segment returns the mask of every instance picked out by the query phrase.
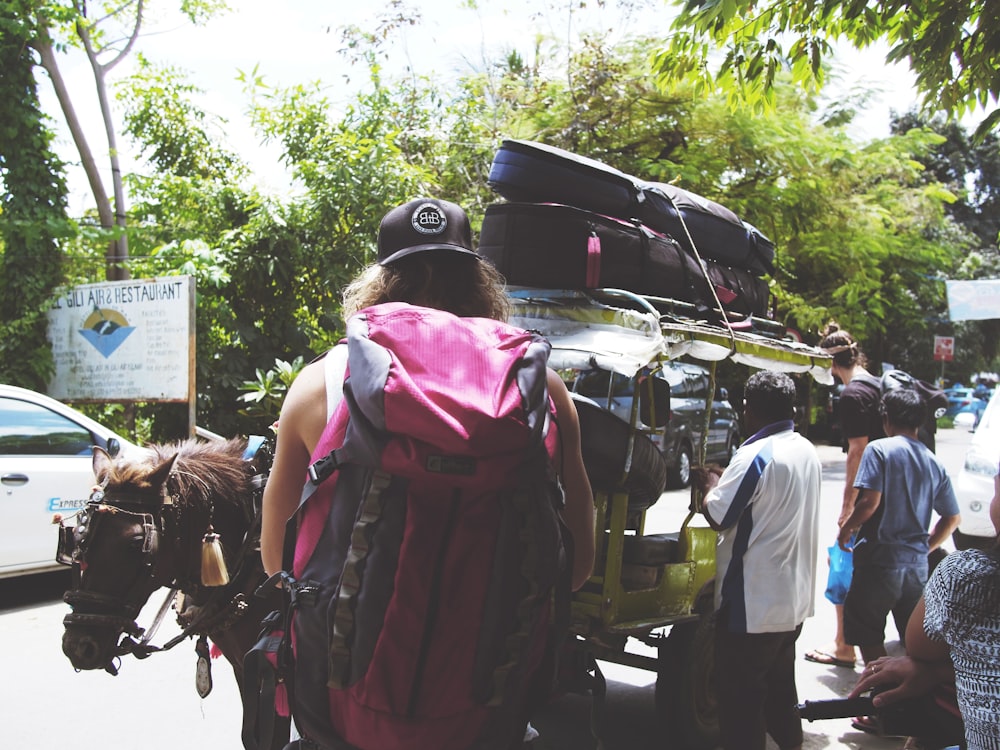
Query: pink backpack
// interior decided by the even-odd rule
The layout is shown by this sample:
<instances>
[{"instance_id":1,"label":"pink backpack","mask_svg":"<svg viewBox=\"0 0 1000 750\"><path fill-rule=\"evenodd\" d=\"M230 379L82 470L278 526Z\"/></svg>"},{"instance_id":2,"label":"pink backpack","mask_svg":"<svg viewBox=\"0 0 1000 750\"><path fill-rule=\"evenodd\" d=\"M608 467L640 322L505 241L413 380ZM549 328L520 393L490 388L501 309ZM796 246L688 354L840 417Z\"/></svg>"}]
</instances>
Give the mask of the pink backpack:
<instances>
[{"instance_id":1,"label":"pink backpack","mask_svg":"<svg viewBox=\"0 0 1000 750\"><path fill-rule=\"evenodd\" d=\"M337 406L315 451L299 510L289 524L284 587L290 596L289 614L259 644L274 665L279 707L285 690L305 747L372 750L461 750L517 747L532 709L547 697L554 674L553 654L558 633L568 601L570 565L558 512L563 497L552 469L558 438L546 383L547 342L541 337L490 319L462 318L437 310L391 302L361 311L347 325L348 362L342 402ZM253 667L247 671L253 700L267 682ZM248 734L262 719L245 715L245 745Z\"/></svg>"}]
</instances>

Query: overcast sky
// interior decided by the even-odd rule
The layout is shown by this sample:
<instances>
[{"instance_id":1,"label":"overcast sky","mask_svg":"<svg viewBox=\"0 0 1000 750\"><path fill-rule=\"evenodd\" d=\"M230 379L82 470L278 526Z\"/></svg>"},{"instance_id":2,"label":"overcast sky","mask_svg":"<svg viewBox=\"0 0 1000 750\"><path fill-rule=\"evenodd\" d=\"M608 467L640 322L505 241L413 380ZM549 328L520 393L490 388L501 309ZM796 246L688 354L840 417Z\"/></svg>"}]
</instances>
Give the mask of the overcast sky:
<instances>
[{"instance_id":1,"label":"overcast sky","mask_svg":"<svg viewBox=\"0 0 1000 750\"><path fill-rule=\"evenodd\" d=\"M286 86L320 80L327 86L330 100L347 102L351 94L347 78L363 79L363 70L352 69L338 50L341 45L339 29L347 23L371 29L382 3L317 0L232 0L233 11L215 19L203 27L193 27L177 15L148 15L145 33L136 48L154 62L171 64L189 72L191 82L208 92L202 104L213 113L225 118L229 145L247 160L261 186L280 192L287 188L287 178L277 162L277 152L261 147L245 118L246 101L236 75L256 69L270 84ZM537 0L493 0L471 10L459 0L420 0L421 24L407 28L392 50L391 67L398 72L410 65L418 74L448 76L464 73L514 46L530 59L536 31L568 40L584 29L612 29L616 38L641 34L667 35L670 16L665 3L655 3L634 17L624 17L611 0L604 9L591 2L587 10L536 17ZM846 55L845 89L863 83L885 91L877 104L863 116L863 132L872 137L888 133L888 109L905 110L914 100L910 74L900 66L890 67L884 63L884 49ZM61 64L96 153L104 153L101 125L89 67L78 53ZM78 214L91 204L83 178L77 169L70 175L71 213ZM40 88L43 104L57 122L61 121L49 83L42 79ZM67 162L79 161L67 135L61 134L56 148ZM112 72L116 78L128 73L132 62L128 59ZM165 0L151 7L163 13L174 1ZM119 146L126 152L129 144L120 135ZM125 169L132 164L125 154Z\"/></svg>"}]
</instances>

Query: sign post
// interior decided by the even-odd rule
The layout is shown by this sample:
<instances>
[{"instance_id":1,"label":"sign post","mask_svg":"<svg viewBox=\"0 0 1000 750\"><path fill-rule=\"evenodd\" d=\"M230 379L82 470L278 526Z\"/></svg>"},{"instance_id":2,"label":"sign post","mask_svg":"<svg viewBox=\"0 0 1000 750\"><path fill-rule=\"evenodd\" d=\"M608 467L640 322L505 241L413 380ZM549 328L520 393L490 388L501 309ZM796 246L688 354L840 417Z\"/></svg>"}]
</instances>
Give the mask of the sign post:
<instances>
[{"instance_id":1,"label":"sign post","mask_svg":"<svg viewBox=\"0 0 1000 750\"><path fill-rule=\"evenodd\" d=\"M948 336L936 336L934 338L934 361L941 361L941 371L940 380L943 388L944 380L944 370L946 361L953 361L954 357L954 347L955 341L954 337Z\"/></svg>"},{"instance_id":2,"label":"sign post","mask_svg":"<svg viewBox=\"0 0 1000 750\"><path fill-rule=\"evenodd\" d=\"M74 287L63 291L48 314L55 371L48 387L49 396L66 401L159 401L188 403L190 434L194 432L195 380L195 317L195 287L191 275L137 280L112 281Z\"/></svg>"},{"instance_id":3,"label":"sign post","mask_svg":"<svg viewBox=\"0 0 1000 750\"><path fill-rule=\"evenodd\" d=\"M934 361L952 361L954 357L954 337L938 336L934 336Z\"/></svg>"}]
</instances>

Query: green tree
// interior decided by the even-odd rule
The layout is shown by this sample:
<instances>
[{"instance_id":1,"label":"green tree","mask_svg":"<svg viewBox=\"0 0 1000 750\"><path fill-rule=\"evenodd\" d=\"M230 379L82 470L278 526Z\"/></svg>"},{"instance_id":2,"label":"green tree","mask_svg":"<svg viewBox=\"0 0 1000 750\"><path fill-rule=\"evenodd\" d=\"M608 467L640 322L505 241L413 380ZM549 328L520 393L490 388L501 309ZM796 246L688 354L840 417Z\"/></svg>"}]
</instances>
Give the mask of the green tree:
<instances>
[{"instance_id":1,"label":"green tree","mask_svg":"<svg viewBox=\"0 0 1000 750\"><path fill-rule=\"evenodd\" d=\"M5 116L0 131L0 381L43 390L51 373L53 364L47 337L47 312L53 290L63 279L63 257L59 242L74 229L66 217L66 190L62 175L63 166L51 151L52 136L39 106L36 84L32 71L34 62L27 44L35 31L22 12L24 2L0 2L0 101L5 102Z\"/></svg>"},{"instance_id":2,"label":"green tree","mask_svg":"<svg viewBox=\"0 0 1000 750\"><path fill-rule=\"evenodd\" d=\"M242 187L245 167L219 145L224 131L192 103L198 91L185 82L181 71L145 65L122 86L126 131L149 161L149 173L135 175L128 184L136 197L135 214L143 219L130 230L133 245L143 251L133 262L135 270L146 275L194 273L198 286L198 422L222 434L266 430L260 415L236 413L242 385L253 372L269 372L276 362L310 359L327 348L341 336L340 296L343 286L372 255L378 221L388 208L419 192L435 190L428 172L403 152L411 122L427 122L405 90L384 85L374 65L369 85L339 115L317 86L304 85L275 90L254 73L247 77L253 118L263 138L280 146L283 161L299 184L295 194L279 200Z\"/></svg>"},{"instance_id":3,"label":"green tree","mask_svg":"<svg viewBox=\"0 0 1000 750\"><path fill-rule=\"evenodd\" d=\"M928 128L941 135L943 141L921 159L928 179L947 185L957 198L946 207L946 212L955 222L974 235L981 246L995 248L1000 237L1000 137L991 132L978 139L972 138L962 124L939 115L928 117L912 111L901 114L894 114L890 123L891 132L904 133L914 128Z\"/></svg>"},{"instance_id":4,"label":"green tree","mask_svg":"<svg viewBox=\"0 0 1000 750\"><path fill-rule=\"evenodd\" d=\"M531 61L512 54L446 88L414 75L401 81L384 78L378 42L354 31L358 64L367 77L361 91L338 110L318 83L274 89L255 71L246 74L251 114L262 139L278 147L295 181L295 192L279 199L241 187L243 167L221 147L223 128L192 104L194 93L180 72L143 66L124 91L126 129L151 166L128 182L137 218L130 230L136 273L192 273L198 277L198 423L225 434L266 429L260 418L236 413L240 394L261 387L243 385L257 371L259 384L280 377L275 363L311 359L341 336L340 294L344 284L371 258L378 221L388 208L421 193L445 195L469 208L475 226L486 204L500 199L486 187L486 172L501 137L542 139L650 179L672 182L731 207L770 236L778 247L778 270L771 281L779 319L811 337L833 316L856 331L876 358L896 357L895 344L905 332L926 330L945 303L936 275L952 265L959 243L943 216L949 190L927 175L920 162L941 139L925 128L914 128L868 144L858 144L845 133L846 115L823 116L812 96L784 80L775 87L782 115L732 111L722 97L696 98L688 85L663 91L647 68L654 41L640 40L612 48L597 36L581 44L567 66L558 67L555 45L540 43Z\"/></svg>"},{"instance_id":5,"label":"green tree","mask_svg":"<svg viewBox=\"0 0 1000 750\"><path fill-rule=\"evenodd\" d=\"M825 79L825 63L832 54L832 42L843 40L862 49L881 39L889 44L888 62L906 61L915 75L916 85L928 109L959 116L980 107L994 106L977 131L982 135L1000 123L1000 109L995 108L1000 94L1000 79L995 74L1000 65L1000 18L989 0L764 0L673 0L680 9L668 41L656 58L656 67L663 80L693 79L699 92L723 89L733 102L742 102L756 109L774 102L774 85L782 71L790 70L794 81L818 91ZM719 64L714 64L713 52L721 47L724 53Z\"/></svg>"},{"instance_id":6,"label":"green tree","mask_svg":"<svg viewBox=\"0 0 1000 750\"><path fill-rule=\"evenodd\" d=\"M46 71L85 172L101 225L111 238L108 246L106 276L111 280L129 278L128 257L127 209L117 132L110 103L108 76L115 67L131 53L140 35L145 18L146 0L126 0L122 2L89 2L85 0L35 0L18 4L18 15L34 32L27 42L37 55L36 63ZM111 176L111 198L99 169L97 159L78 116L74 98L79 92L70 92L63 78L59 62L60 54L70 44L84 51L94 76L94 92L101 112ZM194 23L225 7L221 0L181 0L181 11Z\"/></svg>"},{"instance_id":7,"label":"green tree","mask_svg":"<svg viewBox=\"0 0 1000 750\"><path fill-rule=\"evenodd\" d=\"M963 280L1000 278L1000 249L997 242L1000 231L1000 139L991 132L981 139L972 139L962 124L939 117L927 118L914 111L893 117L892 132L903 133L915 128L930 128L942 135L942 141L919 159L925 166L925 179L945 184L957 198L944 208L952 224L941 229L950 242L961 249L953 266L943 270L943 277ZM933 333L956 336L955 360L946 366L946 372L967 381L976 372L997 370L1000 353L1000 320L965 321L951 324L942 313Z\"/></svg>"}]
</instances>

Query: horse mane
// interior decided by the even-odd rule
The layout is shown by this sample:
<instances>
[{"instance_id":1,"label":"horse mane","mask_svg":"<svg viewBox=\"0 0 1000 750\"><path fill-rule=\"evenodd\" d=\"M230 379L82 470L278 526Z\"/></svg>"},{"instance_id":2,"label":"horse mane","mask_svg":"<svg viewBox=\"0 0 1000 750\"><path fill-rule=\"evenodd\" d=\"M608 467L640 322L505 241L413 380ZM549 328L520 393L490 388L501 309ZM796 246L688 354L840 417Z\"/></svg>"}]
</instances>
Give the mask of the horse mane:
<instances>
[{"instance_id":1,"label":"horse mane","mask_svg":"<svg viewBox=\"0 0 1000 750\"><path fill-rule=\"evenodd\" d=\"M212 498L213 503L239 505L250 489L251 471L248 463L242 457L247 445L246 440L238 438L221 441L204 441L195 438L163 444L146 445L147 455L140 461L131 460L127 457L114 459L106 474L108 489L134 488L138 490L157 490L150 481L155 469L176 455L176 459L167 481L169 494L177 496L178 501L186 505L199 505Z\"/></svg>"}]
</instances>

